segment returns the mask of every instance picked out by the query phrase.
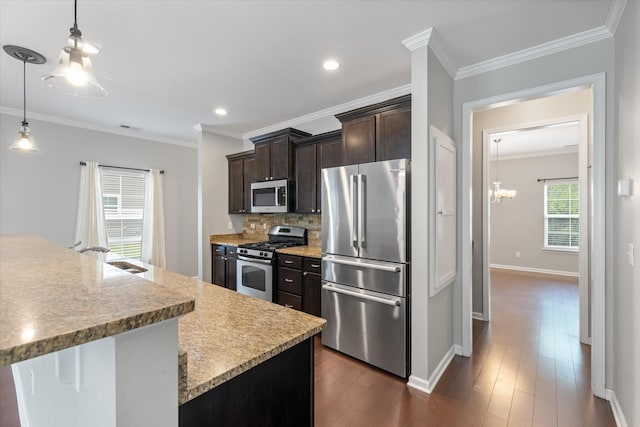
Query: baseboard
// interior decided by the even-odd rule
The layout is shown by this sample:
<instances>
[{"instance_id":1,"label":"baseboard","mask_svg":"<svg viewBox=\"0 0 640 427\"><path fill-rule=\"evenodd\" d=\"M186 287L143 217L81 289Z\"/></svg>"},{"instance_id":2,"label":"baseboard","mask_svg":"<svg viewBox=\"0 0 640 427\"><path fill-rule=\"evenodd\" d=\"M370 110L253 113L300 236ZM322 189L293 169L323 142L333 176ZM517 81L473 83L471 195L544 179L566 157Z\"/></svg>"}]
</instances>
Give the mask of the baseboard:
<instances>
[{"instance_id":1,"label":"baseboard","mask_svg":"<svg viewBox=\"0 0 640 427\"><path fill-rule=\"evenodd\" d=\"M617 427L628 427L628 425L625 418L621 407L614 390L610 389L606 389L606 397L610 404L614 417Z\"/></svg>"},{"instance_id":2,"label":"baseboard","mask_svg":"<svg viewBox=\"0 0 640 427\"><path fill-rule=\"evenodd\" d=\"M472 318L476 320L485 321L484 316L484 314L479 312L472 312Z\"/></svg>"},{"instance_id":3,"label":"baseboard","mask_svg":"<svg viewBox=\"0 0 640 427\"><path fill-rule=\"evenodd\" d=\"M454 347L454 351L455 355L463 355L463 350L461 345L457 344L455 344Z\"/></svg>"},{"instance_id":4,"label":"baseboard","mask_svg":"<svg viewBox=\"0 0 640 427\"><path fill-rule=\"evenodd\" d=\"M572 277L579 277L579 273L575 272L570 272L566 271L556 270L543 269L527 267L519 266L515 266L496 264L490 264L490 268L527 272L544 274L561 276Z\"/></svg>"},{"instance_id":5,"label":"baseboard","mask_svg":"<svg viewBox=\"0 0 640 427\"><path fill-rule=\"evenodd\" d=\"M432 393L441 377L455 355L457 351L462 352L462 347L460 346L452 345L437 366L427 381L413 375L409 377L408 386L424 392L430 394Z\"/></svg>"}]
</instances>

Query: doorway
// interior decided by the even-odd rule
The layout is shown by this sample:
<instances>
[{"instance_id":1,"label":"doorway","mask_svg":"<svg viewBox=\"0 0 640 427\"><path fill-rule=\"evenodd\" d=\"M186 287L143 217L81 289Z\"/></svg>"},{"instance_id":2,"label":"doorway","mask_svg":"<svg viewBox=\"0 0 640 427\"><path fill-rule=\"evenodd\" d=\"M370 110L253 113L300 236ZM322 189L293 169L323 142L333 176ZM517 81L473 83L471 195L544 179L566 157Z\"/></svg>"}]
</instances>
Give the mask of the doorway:
<instances>
[{"instance_id":1,"label":"doorway","mask_svg":"<svg viewBox=\"0 0 640 427\"><path fill-rule=\"evenodd\" d=\"M589 297L591 304L591 362L591 376L592 388L596 396L605 398L605 213L605 74L601 73L570 80L469 102L463 104L463 125L461 147L460 194L470 196L461 198L461 240L460 264L462 307L461 315L462 329L462 355L470 355L472 350L473 264L473 202L472 198L473 176L472 162L474 149L472 134L473 124L473 113L490 107L561 94L581 88L591 88L593 100L593 118L588 127L592 138L590 174L592 195L592 205L589 211L591 226L589 232L592 250L589 254L589 276L592 281L592 291Z\"/></svg>"}]
</instances>

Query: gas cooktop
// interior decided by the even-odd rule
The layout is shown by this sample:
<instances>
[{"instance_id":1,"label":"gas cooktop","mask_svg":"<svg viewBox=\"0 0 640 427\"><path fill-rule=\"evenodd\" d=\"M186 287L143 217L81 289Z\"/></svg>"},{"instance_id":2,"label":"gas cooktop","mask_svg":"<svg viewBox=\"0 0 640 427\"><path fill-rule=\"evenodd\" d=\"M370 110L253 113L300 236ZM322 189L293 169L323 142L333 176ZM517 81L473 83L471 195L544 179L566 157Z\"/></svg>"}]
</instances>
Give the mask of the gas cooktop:
<instances>
[{"instance_id":1,"label":"gas cooktop","mask_svg":"<svg viewBox=\"0 0 640 427\"><path fill-rule=\"evenodd\" d=\"M273 252L278 249L303 245L307 244L307 228L291 226L274 226L269 231L269 240L267 241L239 245L239 255L255 258L268 259L273 259Z\"/></svg>"}]
</instances>

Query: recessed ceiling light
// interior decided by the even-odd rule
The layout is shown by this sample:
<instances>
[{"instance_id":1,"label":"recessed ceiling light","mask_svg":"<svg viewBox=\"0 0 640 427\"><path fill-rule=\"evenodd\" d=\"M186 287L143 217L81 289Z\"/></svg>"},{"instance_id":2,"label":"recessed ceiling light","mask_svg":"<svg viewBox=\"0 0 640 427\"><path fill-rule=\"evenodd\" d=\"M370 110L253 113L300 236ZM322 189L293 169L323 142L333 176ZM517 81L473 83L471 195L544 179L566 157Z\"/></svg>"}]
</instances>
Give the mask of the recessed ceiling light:
<instances>
[{"instance_id":1,"label":"recessed ceiling light","mask_svg":"<svg viewBox=\"0 0 640 427\"><path fill-rule=\"evenodd\" d=\"M214 110L214 111L216 115L223 116L227 115L227 110L223 108L218 108Z\"/></svg>"},{"instance_id":2,"label":"recessed ceiling light","mask_svg":"<svg viewBox=\"0 0 640 427\"><path fill-rule=\"evenodd\" d=\"M323 63L323 67L324 69L332 71L337 69L341 66L340 65L337 61L333 60L328 60Z\"/></svg>"}]
</instances>

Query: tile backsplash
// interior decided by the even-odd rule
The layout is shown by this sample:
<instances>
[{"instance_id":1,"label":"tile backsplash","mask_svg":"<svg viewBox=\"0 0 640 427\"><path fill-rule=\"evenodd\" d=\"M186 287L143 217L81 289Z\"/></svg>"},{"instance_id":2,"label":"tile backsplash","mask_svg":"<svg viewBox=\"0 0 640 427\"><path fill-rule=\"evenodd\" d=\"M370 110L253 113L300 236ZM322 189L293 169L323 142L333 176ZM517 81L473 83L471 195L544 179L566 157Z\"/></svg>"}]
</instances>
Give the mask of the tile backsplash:
<instances>
[{"instance_id":1,"label":"tile backsplash","mask_svg":"<svg viewBox=\"0 0 640 427\"><path fill-rule=\"evenodd\" d=\"M286 214L249 214L244 216L243 225L243 235L247 238L259 240L267 240L270 227L277 225L288 225L304 227L308 229L308 237L309 245L317 246L321 246L321 215L311 215L288 213ZM253 223L256 228L251 228Z\"/></svg>"}]
</instances>

